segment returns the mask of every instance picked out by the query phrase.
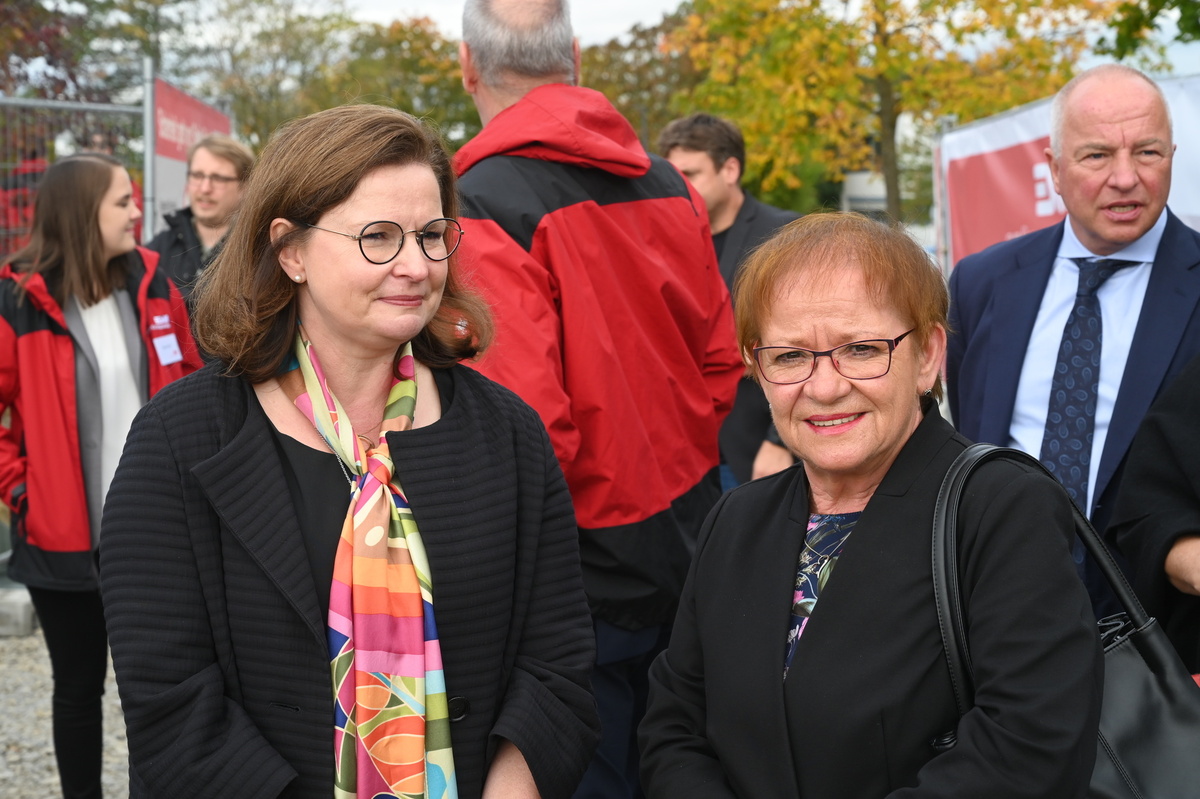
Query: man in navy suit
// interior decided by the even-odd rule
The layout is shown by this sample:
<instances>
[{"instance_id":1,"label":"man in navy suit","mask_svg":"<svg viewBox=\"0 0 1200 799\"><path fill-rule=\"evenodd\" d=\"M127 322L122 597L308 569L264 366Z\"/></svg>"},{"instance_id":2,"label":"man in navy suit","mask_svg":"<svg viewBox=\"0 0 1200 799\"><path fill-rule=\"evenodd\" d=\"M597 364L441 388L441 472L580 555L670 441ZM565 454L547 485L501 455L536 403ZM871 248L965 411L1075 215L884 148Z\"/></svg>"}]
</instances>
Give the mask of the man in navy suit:
<instances>
[{"instance_id":1,"label":"man in navy suit","mask_svg":"<svg viewBox=\"0 0 1200 799\"><path fill-rule=\"evenodd\" d=\"M730 121L705 113L698 113L670 122L659 135L658 152L674 165L693 185L705 201L720 271L732 295L737 270L749 252L799 215L758 201L743 190L741 180L745 164L745 144L740 130ZM774 431L767 402L761 388L749 379L739 383L735 405L721 427L719 439L722 462L722 487L726 490L750 479L773 473L792 464L793 457Z\"/></svg>"},{"instance_id":2,"label":"man in navy suit","mask_svg":"<svg viewBox=\"0 0 1200 799\"><path fill-rule=\"evenodd\" d=\"M1065 85L1053 101L1051 145L1045 152L1056 188L1068 210L1065 222L997 245L962 260L952 272L947 374L951 412L960 431L973 440L1017 447L1045 459L1042 450L1060 344L1075 312L1081 262L1107 257L1127 262L1097 289L1102 332L1091 448L1082 452L1084 507L1097 529L1104 531L1111 516L1125 458L1136 429L1155 397L1200 350L1200 236L1167 210L1174 146L1168 109L1160 89L1139 71L1111 63L1084 72ZM1115 602L1090 559L1076 559L1098 616L1116 611Z\"/></svg>"}]
</instances>

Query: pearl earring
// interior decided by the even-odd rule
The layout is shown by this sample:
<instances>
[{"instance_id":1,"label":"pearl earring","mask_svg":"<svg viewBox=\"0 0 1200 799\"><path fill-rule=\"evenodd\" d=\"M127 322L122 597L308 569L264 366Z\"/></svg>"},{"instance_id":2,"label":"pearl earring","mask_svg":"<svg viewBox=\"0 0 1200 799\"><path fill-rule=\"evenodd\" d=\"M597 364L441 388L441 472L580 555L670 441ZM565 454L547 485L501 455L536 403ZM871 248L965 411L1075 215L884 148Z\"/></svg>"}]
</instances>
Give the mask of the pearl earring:
<instances>
[{"instance_id":1,"label":"pearl earring","mask_svg":"<svg viewBox=\"0 0 1200 799\"><path fill-rule=\"evenodd\" d=\"M297 282L302 282L303 280L302 276L298 274L294 276L294 280Z\"/></svg>"}]
</instances>

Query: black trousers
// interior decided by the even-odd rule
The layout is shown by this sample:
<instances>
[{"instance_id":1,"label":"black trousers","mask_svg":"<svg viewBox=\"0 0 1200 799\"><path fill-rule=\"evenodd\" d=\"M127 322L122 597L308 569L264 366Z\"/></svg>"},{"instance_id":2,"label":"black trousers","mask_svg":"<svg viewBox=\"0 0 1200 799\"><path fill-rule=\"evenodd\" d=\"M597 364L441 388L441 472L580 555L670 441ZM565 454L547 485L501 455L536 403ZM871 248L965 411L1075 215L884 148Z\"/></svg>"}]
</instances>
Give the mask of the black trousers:
<instances>
[{"instance_id":1,"label":"black trousers","mask_svg":"<svg viewBox=\"0 0 1200 799\"><path fill-rule=\"evenodd\" d=\"M102 720L102 701L107 664L107 635L99 591L61 591L28 587L43 631L51 661L53 677L52 713L54 747L64 799L98 799L102 797L101 781L103 737Z\"/></svg>"}]
</instances>

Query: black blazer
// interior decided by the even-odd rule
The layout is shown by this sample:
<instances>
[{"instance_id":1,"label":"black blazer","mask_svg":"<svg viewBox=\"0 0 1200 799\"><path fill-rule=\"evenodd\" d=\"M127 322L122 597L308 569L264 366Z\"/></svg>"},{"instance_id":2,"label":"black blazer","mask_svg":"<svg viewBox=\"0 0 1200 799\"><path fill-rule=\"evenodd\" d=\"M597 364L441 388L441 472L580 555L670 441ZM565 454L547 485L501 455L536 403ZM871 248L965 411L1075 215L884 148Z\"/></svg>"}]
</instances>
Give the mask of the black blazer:
<instances>
[{"instance_id":1,"label":"black blazer","mask_svg":"<svg viewBox=\"0 0 1200 799\"><path fill-rule=\"evenodd\" d=\"M1074 572L1068 541L1073 529L1066 492L1043 476L1009 463L989 463L974 477L965 497L960 556L964 607L977 684L976 706L958 721L936 617L931 578L931 524L936 494L947 468L968 443L934 412L927 415L875 492L847 543L800 641L786 684L781 674L797 564L809 514L808 488L802 464L726 493L705 524L668 649L652 666L649 708L640 729L643 780L649 799L785 799L1016 798L1067 799L1084 796L1095 757L1102 668L1099 645L1087 597ZM957 726L958 745L939 756L929 742Z\"/></svg>"},{"instance_id":2,"label":"black blazer","mask_svg":"<svg viewBox=\"0 0 1200 799\"><path fill-rule=\"evenodd\" d=\"M799 214L760 202L745 192L742 205L733 223L726 233L725 241L719 259L719 269L731 293L738 268L753 249L769 238L782 226L798 218Z\"/></svg>"},{"instance_id":3,"label":"black blazer","mask_svg":"<svg viewBox=\"0 0 1200 799\"><path fill-rule=\"evenodd\" d=\"M1164 562L1171 548L1181 537L1200 535L1200 416L1200 357L1196 357L1154 404L1134 439L1109 533L1132 564L1132 584L1149 612L1157 616L1189 671L1200 672L1200 597L1180 592L1167 579Z\"/></svg>"},{"instance_id":4,"label":"black blazer","mask_svg":"<svg viewBox=\"0 0 1200 799\"><path fill-rule=\"evenodd\" d=\"M162 797L331 797L333 789L333 705L326 626L270 424L246 382L221 376L214 364L164 389L138 414L108 496L100 546L103 599L129 741L131 795ZM543 797L570 797L590 758L599 729L588 681L594 650L590 619L582 588L576 531L568 491L541 421L517 396L468 369L453 368L453 400L434 425L388 436L391 452L427 547L452 720L451 730L460 797L478 797L497 741L511 739L525 755Z\"/></svg>"},{"instance_id":5,"label":"black blazer","mask_svg":"<svg viewBox=\"0 0 1200 799\"><path fill-rule=\"evenodd\" d=\"M753 463L772 423L768 404L762 389L754 382L747 378L739 382L734 405L719 431L720 451L724 462L730 466L740 483L751 479ZM799 214L759 202L748 194L744 194L744 201L733 224L728 230L719 260L720 271L731 293L738 268L753 249L768 239L782 226L798 218Z\"/></svg>"}]
</instances>

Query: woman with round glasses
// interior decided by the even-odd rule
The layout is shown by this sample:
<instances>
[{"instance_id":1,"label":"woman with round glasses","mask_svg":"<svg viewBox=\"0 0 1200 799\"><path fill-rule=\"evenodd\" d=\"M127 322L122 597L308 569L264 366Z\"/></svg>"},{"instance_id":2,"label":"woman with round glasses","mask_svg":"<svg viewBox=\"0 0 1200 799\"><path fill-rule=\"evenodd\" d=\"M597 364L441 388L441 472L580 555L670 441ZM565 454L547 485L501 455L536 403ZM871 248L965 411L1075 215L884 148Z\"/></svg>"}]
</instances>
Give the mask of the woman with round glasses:
<instances>
[{"instance_id":1,"label":"woman with round glasses","mask_svg":"<svg viewBox=\"0 0 1200 799\"><path fill-rule=\"evenodd\" d=\"M453 171L439 139L406 113L363 104L321 112L282 127L264 151L224 250L198 285L196 325L203 347L220 360L155 400L136 420L107 504L101 569L114 662L127 723L133 796L246 797L569 797L586 767L598 733L588 680L593 648L569 494L539 417L513 394L459 364L484 350L492 330L487 308L464 284L455 258L461 239Z\"/></svg>"},{"instance_id":2,"label":"woman with round glasses","mask_svg":"<svg viewBox=\"0 0 1200 799\"><path fill-rule=\"evenodd\" d=\"M786 471L727 492L705 521L668 647L652 667L649 708L640 730L643 784L650 799L681 797L854 797L858 799L941 797L1066 799L1084 796L1095 756L1102 667L1092 611L1069 555L1073 527L1069 499L1052 479L1007 462L990 462L972 477L962 508L959 551L962 596L976 683L973 710L958 718L932 588L931 530L937 492L952 461L968 444L938 413L948 300L944 281L923 250L903 232L854 214L810 215L786 226L747 260L735 288L738 336L748 368L767 394L777 430L800 462Z\"/></svg>"}]
</instances>

